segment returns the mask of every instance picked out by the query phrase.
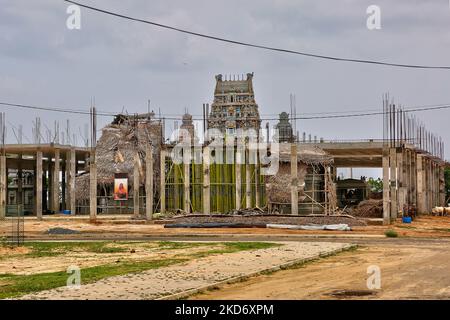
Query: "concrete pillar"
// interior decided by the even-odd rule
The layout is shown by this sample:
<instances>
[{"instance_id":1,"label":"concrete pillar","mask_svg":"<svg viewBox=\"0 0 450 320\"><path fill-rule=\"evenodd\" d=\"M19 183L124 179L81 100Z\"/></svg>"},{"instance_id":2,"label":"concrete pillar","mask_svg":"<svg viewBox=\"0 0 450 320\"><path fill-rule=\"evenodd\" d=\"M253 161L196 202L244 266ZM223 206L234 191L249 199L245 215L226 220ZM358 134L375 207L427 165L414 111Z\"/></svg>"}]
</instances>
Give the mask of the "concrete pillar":
<instances>
[{"instance_id":1,"label":"concrete pillar","mask_svg":"<svg viewBox=\"0 0 450 320\"><path fill-rule=\"evenodd\" d=\"M248 148L246 148L245 155L246 155L245 159L245 169L246 167L245 174L245 198L246 208L251 208L251 194L252 196L251 187L251 175L250 160L250 156Z\"/></svg>"},{"instance_id":2,"label":"concrete pillar","mask_svg":"<svg viewBox=\"0 0 450 320\"><path fill-rule=\"evenodd\" d=\"M36 170L35 174L36 186L36 216L38 220L42 220L43 214L42 206L43 190L42 192L43 186L43 171L42 164L43 166L42 160L43 156L42 151L37 151L36 158Z\"/></svg>"},{"instance_id":3,"label":"concrete pillar","mask_svg":"<svg viewBox=\"0 0 450 320\"><path fill-rule=\"evenodd\" d=\"M292 142L291 147L291 214L295 215L299 215L298 208L298 163L297 148L297 144Z\"/></svg>"},{"instance_id":4,"label":"concrete pillar","mask_svg":"<svg viewBox=\"0 0 450 320\"><path fill-rule=\"evenodd\" d=\"M439 182L440 178L439 169L439 165L436 161L435 164L435 185L435 202L434 206L439 206L441 205L440 196L440 184Z\"/></svg>"},{"instance_id":5,"label":"concrete pillar","mask_svg":"<svg viewBox=\"0 0 450 320\"><path fill-rule=\"evenodd\" d=\"M90 170L90 220L95 221L97 217L97 171L95 150L93 150L91 155Z\"/></svg>"},{"instance_id":6,"label":"concrete pillar","mask_svg":"<svg viewBox=\"0 0 450 320\"><path fill-rule=\"evenodd\" d=\"M435 162L435 206L442 206L442 202L440 198L440 167L439 163Z\"/></svg>"},{"instance_id":7,"label":"concrete pillar","mask_svg":"<svg viewBox=\"0 0 450 320\"><path fill-rule=\"evenodd\" d=\"M433 200L433 194L432 190L433 182L433 175L431 167L432 167L432 164L430 159L426 159L426 178L425 191L427 200L426 204L427 208L427 212L425 213L431 213L432 206Z\"/></svg>"},{"instance_id":8,"label":"concrete pillar","mask_svg":"<svg viewBox=\"0 0 450 320\"><path fill-rule=\"evenodd\" d=\"M187 151L188 148L186 148L183 153L183 161L184 175L183 179L184 185L184 210L186 213L190 213L190 201L191 203L190 196L190 165L191 161L190 156L190 151L191 150Z\"/></svg>"},{"instance_id":9,"label":"concrete pillar","mask_svg":"<svg viewBox=\"0 0 450 320\"><path fill-rule=\"evenodd\" d=\"M1 157L0 155L0 220L1 220L5 219L6 215L6 204L7 182L7 171L6 160L6 156L2 155Z\"/></svg>"},{"instance_id":10,"label":"concrete pillar","mask_svg":"<svg viewBox=\"0 0 450 320\"><path fill-rule=\"evenodd\" d=\"M398 176L398 212L403 212L403 210L408 201L407 199L408 195L407 178L407 162L406 151L402 146L401 149L397 151Z\"/></svg>"},{"instance_id":11,"label":"concrete pillar","mask_svg":"<svg viewBox=\"0 0 450 320\"><path fill-rule=\"evenodd\" d=\"M18 156L18 176L17 174L18 182L18 186L17 191L18 189L17 196L17 209L18 215L23 215L24 204L23 197L24 199L23 184L22 177L23 179L22 160L22 156L20 153Z\"/></svg>"},{"instance_id":12,"label":"concrete pillar","mask_svg":"<svg viewBox=\"0 0 450 320\"><path fill-rule=\"evenodd\" d=\"M390 151L390 194L391 202L390 206L391 212L391 219L396 219L398 214L397 189L397 165L396 148L391 148Z\"/></svg>"},{"instance_id":13,"label":"concrete pillar","mask_svg":"<svg viewBox=\"0 0 450 320\"><path fill-rule=\"evenodd\" d=\"M256 157L255 172L255 207L259 208L261 206L260 193L260 173L259 160L259 156L257 153Z\"/></svg>"},{"instance_id":14,"label":"concrete pillar","mask_svg":"<svg viewBox=\"0 0 450 320\"><path fill-rule=\"evenodd\" d=\"M161 149L160 156L160 212L165 214L166 210L166 206L165 187L165 163L166 151Z\"/></svg>"},{"instance_id":15,"label":"concrete pillar","mask_svg":"<svg viewBox=\"0 0 450 320\"><path fill-rule=\"evenodd\" d=\"M203 213L206 214L210 214L210 152L209 147L205 147L203 150Z\"/></svg>"},{"instance_id":16,"label":"concrete pillar","mask_svg":"<svg viewBox=\"0 0 450 320\"><path fill-rule=\"evenodd\" d=\"M406 179L405 181L407 189L407 202L408 206L412 204L412 177L411 170L412 166L411 159L411 152L410 150L406 150L405 156L406 155L405 161L406 159Z\"/></svg>"},{"instance_id":17,"label":"concrete pillar","mask_svg":"<svg viewBox=\"0 0 450 320\"><path fill-rule=\"evenodd\" d=\"M76 214L76 203L75 186L77 169L76 166L77 165L76 161L76 157L75 148L72 147L70 151L69 164L68 178L69 180L68 192L69 198L69 204L68 208L71 212L72 216Z\"/></svg>"},{"instance_id":18,"label":"concrete pillar","mask_svg":"<svg viewBox=\"0 0 450 320\"><path fill-rule=\"evenodd\" d=\"M60 151L59 149L55 149L55 158L53 176L53 183L52 194L53 192L52 199L52 209L56 214L59 210L59 208L60 200L59 202L60 190L59 182L60 164Z\"/></svg>"},{"instance_id":19,"label":"concrete pillar","mask_svg":"<svg viewBox=\"0 0 450 320\"><path fill-rule=\"evenodd\" d=\"M140 203L139 199L140 179L139 164L140 162L139 155L137 152L134 157L134 161L133 180L133 212L134 212L133 216L134 218L138 218L140 214L140 209L139 211Z\"/></svg>"},{"instance_id":20,"label":"concrete pillar","mask_svg":"<svg viewBox=\"0 0 450 320\"><path fill-rule=\"evenodd\" d=\"M417 154L417 206L417 210L419 214L422 214L426 212L426 202L424 190L425 182L425 177L424 162L423 155L419 154Z\"/></svg>"},{"instance_id":21,"label":"concrete pillar","mask_svg":"<svg viewBox=\"0 0 450 320\"><path fill-rule=\"evenodd\" d=\"M53 187L54 181L53 176L54 164L52 161L53 157L50 153L49 158L48 169L47 171L48 175L47 180L48 185L47 189L48 195L48 200L47 207L48 205L48 210L53 210Z\"/></svg>"},{"instance_id":22,"label":"concrete pillar","mask_svg":"<svg viewBox=\"0 0 450 320\"><path fill-rule=\"evenodd\" d=\"M153 153L152 146L148 145L146 149L146 178L145 182L146 198L146 219L150 221L153 217Z\"/></svg>"},{"instance_id":23,"label":"concrete pillar","mask_svg":"<svg viewBox=\"0 0 450 320\"><path fill-rule=\"evenodd\" d=\"M417 157L415 152L411 151L410 155L411 163L411 174L410 172L411 178L411 204L413 204L417 209Z\"/></svg>"},{"instance_id":24,"label":"concrete pillar","mask_svg":"<svg viewBox=\"0 0 450 320\"><path fill-rule=\"evenodd\" d=\"M440 201L440 206L447 206L446 199L445 180L445 169L443 165L440 165L439 168L439 183Z\"/></svg>"},{"instance_id":25,"label":"concrete pillar","mask_svg":"<svg viewBox=\"0 0 450 320\"><path fill-rule=\"evenodd\" d=\"M241 171L241 166L243 154L242 153L242 149L238 146L236 150L235 174L235 180L236 185L235 192L236 210L240 210L241 208L241 186L242 182Z\"/></svg>"},{"instance_id":26,"label":"concrete pillar","mask_svg":"<svg viewBox=\"0 0 450 320\"><path fill-rule=\"evenodd\" d=\"M67 173L68 163L68 156L67 158L68 153L67 151L65 159L61 159L60 172L61 170L61 210L65 210L68 206L67 207L66 201L68 201L68 193L66 189L68 188L68 177Z\"/></svg>"},{"instance_id":27,"label":"concrete pillar","mask_svg":"<svg viewBox=\"0 0 450 320\"><path fill-rule=\"evenodd\" d=\"M182 179L180 179L180 169L181 171L180 165L174 163L173 166L174 182L173 189L174 209L181 209L184 205L179 203L181 203L180 190L180 181L182 181Z\"/></svg>"},{"instance_id":28,"label":"concrete pillar","mask_svg":"<svg viewBox=\"0 0 450 320\"><path fill-rule=\"evenodd\" d=\"M390 189L389 170L390 172L389 163L389 149L384 147L383 152L382 162L383 180L383 224L385 225L390 224Z\"/></svg>"}]
</instances>

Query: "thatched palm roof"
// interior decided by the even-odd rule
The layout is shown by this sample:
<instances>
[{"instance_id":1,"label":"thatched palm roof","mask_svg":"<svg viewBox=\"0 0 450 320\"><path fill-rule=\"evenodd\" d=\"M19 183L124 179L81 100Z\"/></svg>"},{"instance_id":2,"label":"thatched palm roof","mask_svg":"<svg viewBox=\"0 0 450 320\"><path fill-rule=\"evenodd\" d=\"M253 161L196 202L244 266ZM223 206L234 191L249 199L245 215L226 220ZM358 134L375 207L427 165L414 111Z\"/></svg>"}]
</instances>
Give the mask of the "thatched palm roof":
<instances>
[{"instance_id":1,"label":"thatched palm roof","mask_svg":"<svg viewBox=\"0 0 450 320\"><path fill-rule=\"evenodd\" d=\"M155 186L159 185L159 165L159 161L161 137L161 127L159 121L146 120L132 123L130 122L123 122L119 124L110 124L102 129L102 134L97 143L96 150L97 176L97 181L99 186L112 185L114 181L114 177L116 173L127 173L129 180L129 186L133 186L134 161L134 157L138 152L141 164L140 169L140 184L144 185L145 177L145 154L148 143L152 144L154 164L153 169ZM89 196L89 171L77 177L77 199L87 199Z\"/></svg>"},{"instance_id":2,"label":"thatched palm roof","mask_svg":"<svg viewBox=\"0 0 450 320\"><path fill-rule=\"evenodd\" d=\"M311 164L318 165L320 164L325 165L329 165L333 163L333 157L322 149L315 145L297 144L297 156L298 162L301 162L305 164ZM290 162L291 158L291 143L279 143L279 162Z\"/></svg>"}]
</instances>

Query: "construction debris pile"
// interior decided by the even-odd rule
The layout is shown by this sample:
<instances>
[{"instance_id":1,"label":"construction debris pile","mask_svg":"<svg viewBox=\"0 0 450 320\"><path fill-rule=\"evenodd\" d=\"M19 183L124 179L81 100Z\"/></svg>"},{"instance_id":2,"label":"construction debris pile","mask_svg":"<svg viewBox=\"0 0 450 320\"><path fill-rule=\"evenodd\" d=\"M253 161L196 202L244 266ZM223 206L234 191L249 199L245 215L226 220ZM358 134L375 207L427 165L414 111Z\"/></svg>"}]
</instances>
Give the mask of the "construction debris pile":
<instances>
[{"instance_id":1,"label":"construction debris pile","mask_svg":"<svg viewBox=\"0 0 450 320\"><path fill-rule=\"evenodd\" d=\"M182 225L182 224L203 226L204 227L210 227L214 225L225 227L231 227L235 224L241 227L264 227L268 224L299 225L329 225L346 224L351 227L354 226L363 226L367 225L366 222L347 215L333 216L316 215L306 216L279 215L269 214L232 215L215 214L213 215L195 214L191 214L189 215L182 215L173 217L171 222L165 225L167 227L171 227L171 224Z\"/></svg>"},{"instance_id":2,"label":"construction debris pile","mask_svg":"<svg viewBox=\"0 0 450 320\"><path fill-rule=\"evenodd\" d=\"M383 200L381 199L371 199L360 202L356 207L347 210L349 214L355 217L370 218L382 218L383 216Z\"/></svg>"},{"instance_id":3,"label":"construction debris pile","mask_svg":"<svg viewBox=\"0 0 450 320\"><path fill-rule=\"evenodd\" d=\"M267 178L266 187L269 203L280 204L291 204L291 191L289 187L292 181L290 160L291 162L291 155L290 144L280 144L279 148L279 168L276 174ZM305 182L308 172L308 168L317 169L317 172L313 170L312 174L317 173L320 171L320 167L327 166L333 163L333 158L327 153L316 146L300 145L302 146L298 146L297 154L298 164L297 175L299 188L299 201L301 202L306 199L305 192Z\"/></svg>"}]
</instances>

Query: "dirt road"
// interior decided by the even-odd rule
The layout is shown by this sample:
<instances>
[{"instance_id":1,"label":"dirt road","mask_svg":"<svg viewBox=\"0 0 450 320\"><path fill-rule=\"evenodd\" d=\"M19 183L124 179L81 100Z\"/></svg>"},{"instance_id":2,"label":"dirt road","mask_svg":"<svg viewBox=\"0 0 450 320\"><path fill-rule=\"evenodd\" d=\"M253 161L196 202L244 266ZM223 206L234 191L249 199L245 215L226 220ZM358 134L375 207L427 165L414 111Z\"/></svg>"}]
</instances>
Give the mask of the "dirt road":
<instances>
[{"instance_id":1,"label":"dirt road","mask_svg":"<svg viewBox=\"0 0 450 320\"><path fill-rule=\"evenodd\" d=\"M343 299L450 299L450 247L447 242L439 243L426 243L420 244L415 242L413 246L388 244L372 245L309 263L301 268L286 270L267 275L255 277L245 282L223 287L219 290L191 297L193 299ZM373 295L361 296L356 295L368 292L366 281L368 277L367 268L370 264L380 266L381 274L381 290L374 290ZM332 295L335 291L340 293L344 289L348 295Z\"/></svg>"}]
</instances>

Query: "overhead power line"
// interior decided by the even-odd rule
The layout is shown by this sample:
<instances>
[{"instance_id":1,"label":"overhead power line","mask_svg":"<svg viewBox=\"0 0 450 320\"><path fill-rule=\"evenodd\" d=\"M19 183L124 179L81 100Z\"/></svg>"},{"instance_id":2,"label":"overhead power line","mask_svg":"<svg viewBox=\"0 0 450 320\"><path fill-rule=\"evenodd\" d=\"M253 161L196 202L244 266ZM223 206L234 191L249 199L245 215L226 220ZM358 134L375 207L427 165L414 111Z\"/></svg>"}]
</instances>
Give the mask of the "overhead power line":
<instances>
[{"instance_id":1,"label":"overhead power line","mask_svg":"<svg viewBox=\"0 0 450 320\"><path fill-rule=\"evenodd\" d=\"M290 119L305 120L325 119L348 118L382 115L383 111L378 111L370 112L362 110L362 111L349 114L333 114L331 111L328 115L326 114L318 116L299 116ZM5 102L0 102L0 105L8 107L20 108L44 111L58 112L62 113L75 114L90 115L89 111L74 109L57 108L37 106L13 103ZM404 112L417 112L437 110L450 109L450 104L432 105L412 107L403 109ZM161 120L180 120L180 117L171 117L162 115L158 117L154 117L154 119ZM120 112L116 113L102 111L98 111L97 115L111 117L121 113ZM279 120L279 118L263 118L260 120L267 121L273 120L274 121ZM193 118L193 120L201 120L204 118Z\"/></svg>"},{"instance_id":2,"label":"overhead power line","mask_svg":"<svg viewBox=\"0 0 450 320\"><path fill-rule=\"evenodd\" d=\"M142 23L190 35L231 44L278 52L299 55L313 58L337 61L346 62L367 64L406 68L425 69L450 69L450 66L417 65L409 64L396 63L365 59L357 59L338 57L333 56L316 54L305 52L257 44L235 40L220 37L183 29L176 27L147 20L137 18L111 11L90 6L76 1L68 0L63 0L63 1L77 5L83 8L104 14L128 20Z\"/></svg>"}]
</instances>

